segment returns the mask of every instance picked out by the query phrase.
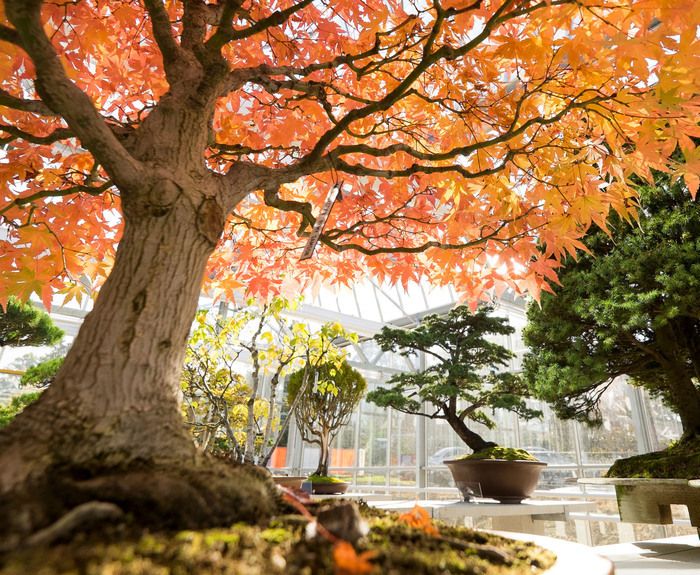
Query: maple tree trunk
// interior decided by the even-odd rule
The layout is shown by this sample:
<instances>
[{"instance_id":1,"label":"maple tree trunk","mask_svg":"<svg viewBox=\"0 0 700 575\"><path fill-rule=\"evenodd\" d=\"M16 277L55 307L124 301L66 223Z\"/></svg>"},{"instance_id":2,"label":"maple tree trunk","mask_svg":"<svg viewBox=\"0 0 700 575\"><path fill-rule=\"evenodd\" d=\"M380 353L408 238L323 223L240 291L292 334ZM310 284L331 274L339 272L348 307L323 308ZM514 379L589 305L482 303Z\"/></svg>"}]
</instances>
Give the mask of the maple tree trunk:
<instances>
[{"instance_id":1,"label":"maple tree trunk","mask_svg":"<svg viewBox=\"0 0 700 575\"><path fill-rule=\"evenodd\" d=\"M51 491L55 499L43 506L72 505L86 499L115 500L131 511L152 513L154 521L166 523L171 506L181 506L171 523L175 526L265 517L270 498L264 481L227 478L230 468L199 454L184 426L179 401L179 381L186 342L198 302L204 269L220 229L202 233L202 225L224 225L209 213L204 199L199 210L193 210L191 200L178 199L166 212L128 217L112 272L102 288L93 310L88 314L60 372L48 390L0 435L0 503L12 501L22 489L44 495L43 491ZM56 473L85 480L62 491ZM55 518L34 508L32 520L40 524ZM8 526L0 517L0 533L18 528L17 523ZM144 477L150 470L157 470L154 481ZM42 482L51 484L51 489L42 489ZM232 503L240 509L224 509ZM139 499L130 506L131 497Z\"/></svg>"}]
</instances>

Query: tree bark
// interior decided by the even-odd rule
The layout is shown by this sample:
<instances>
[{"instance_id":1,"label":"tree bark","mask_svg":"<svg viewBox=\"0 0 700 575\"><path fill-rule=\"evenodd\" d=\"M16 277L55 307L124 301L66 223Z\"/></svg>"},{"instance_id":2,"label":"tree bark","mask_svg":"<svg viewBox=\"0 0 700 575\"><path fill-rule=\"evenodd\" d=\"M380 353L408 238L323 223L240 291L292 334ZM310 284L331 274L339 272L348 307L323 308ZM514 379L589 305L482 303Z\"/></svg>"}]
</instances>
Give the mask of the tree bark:
<instances>
[{"instance_id":1,"label":"tree bark","mask_svg":"<svg viewBox=\"0 0 700 575\"><path fill-rule=\"evenodd\" d=\"M213 521L236 518L232 510L218 511L216 489L229 490L228 502L249 508L242 513L256 520L265 515L266 487L243 482L236 489L241 492L245 483L250 502L258 500L253 510L223 483L224 470L218 467L206 481L188 471L208 466L185 429L180 408L180 378L186 342L195 313L205 266L225 221L214 200L202 194L184 192L171 181L163 181L152 190L149 197L168 200L168 204L145 205L143 212L125 205L125 226L113 269L86 319L63 365L50 388L0 435L0 506L36 496L54 497L42 506L51 510L44 512L25 504L23 516L0 518L0 532L30 531L50 520L57 507L78 503L81 498L115 499L138 513L152 513L156 521L167 515L166 508L189 502L171 523L178 525L206 522L205 514L211 514ZM65 475L82 480L83 495L77 495L75 485L65 492L58 488L61 481L50 479L59 469ZM131 476L110 481L97 479L130 470ZM145 469L161 469L158 480L143 474Z\"/></svg>"},{"instance_id":2,"label":"tree bark","mask_svg":"<svg viewBox=\"0 0 700 575\"><path fill-rule=\"evenodd\" d=\"M330 460L330 433L323 429L320 439L320 454L318 467L314 473L315 475L326 476L328 475L328 471Z\"/></svg>"},{"instance_id":3,"label":"tree bark","mask_svg":"<svg viewBox=\"0 0 700 575\"><path fill-rule=\"evenodd\" d=\"M671 325L664 327L659 327L656 331L656 342L662 354L661 358L656 358L661 364L666 374L667 382L667 389L663 395L665 399L679 415L683 430L683 439L692 439L700 436L700 389L693 379L696 367L688 365L687 355L692 355L692 350L679 341L678 333L675 333Z\"/></svg>"},{"instance_id":4,"label":"tree bark","mask_svg":"<svg viewBox=\"0 0 700 575\"><path fill-rule=\"evenodd\" d=\"M485 441L480 435L468 428L462 419L448 411L446 415L446 419L454 431L467 446L475 452L477 452L487 448L496 446L497 444Z\"/></svg>"}]
</instances>

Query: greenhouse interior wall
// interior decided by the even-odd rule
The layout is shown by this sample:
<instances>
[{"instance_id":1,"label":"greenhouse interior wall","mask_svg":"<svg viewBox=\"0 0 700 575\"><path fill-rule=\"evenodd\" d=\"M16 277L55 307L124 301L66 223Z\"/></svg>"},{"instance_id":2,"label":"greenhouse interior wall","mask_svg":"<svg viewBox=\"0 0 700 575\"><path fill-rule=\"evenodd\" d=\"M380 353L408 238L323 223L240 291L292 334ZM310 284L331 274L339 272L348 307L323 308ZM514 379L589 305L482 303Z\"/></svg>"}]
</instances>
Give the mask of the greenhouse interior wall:
<instances>
[{"instance_id":1,"label":"greenhouse interior wall","mask_svg":"<svg viewBox=\"0 0 700 575\"><path fill-rule=\"evenodd\" d=\"M543 411L543 418L525 421L510 412L494 412L495 430L482 429L485 437L505 446L525 448L547 464L535 494L537 498L584 500L596 502L596 512L575 514L570 521L545 522L545 534L594 546L696 533L683 507L673 508L674 524L667 526L620 523L613 488L578 485L577 478L601 476L617 458L662 449L682 434L679 418L645 391L619 379L603 394L601 404L602 426L596 427L559 419L545 403L531 400L531 406ZM469 453L446 422L402 413L363 401L334 441L330 472L351 482L353 491L386 495L386 499L457 499L458 493L443 460ZM430 290L418 285L411 291L370 285L333 292L317 289L294 314L295 318L316 326L326 321L339 321L346 329L359 333L360 342L346 346L349 362L365 376L370 391L398 372L422 369L430 365L430 355L406 358L394 353L383 353L370 337L386 324L409 327L416 324L428 313L443 313L457 303L456 295L450 289ZM293 422L287 435L271 461L275 472L297 475L312 473L318 461L318 447L304 444ZM52 351L27 347L23 349L0 348L0 403L17 392L17 374ZM509 369L518 372L526 348L520 335L526 322L525 302L506 294L497 301L494 314L507 317L516 332L495 340L515 353ZM51 315L67 333L61 346L65 354L90 304L85 304L79 309L55 306ZM490 520L482 517L467 525L488 528ZM213 307L212 301L203 296L200 307Z\"/></svg>"}]
</instances>

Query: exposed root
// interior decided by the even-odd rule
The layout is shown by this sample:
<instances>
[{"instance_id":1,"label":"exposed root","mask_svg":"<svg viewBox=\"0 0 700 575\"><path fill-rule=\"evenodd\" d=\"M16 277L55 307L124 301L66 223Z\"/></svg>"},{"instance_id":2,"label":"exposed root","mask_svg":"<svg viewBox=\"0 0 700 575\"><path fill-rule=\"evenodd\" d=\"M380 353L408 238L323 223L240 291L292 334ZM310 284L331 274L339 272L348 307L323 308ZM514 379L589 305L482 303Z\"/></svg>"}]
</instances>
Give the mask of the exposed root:
<instances>
[{"instance_id":1,"label":"exposed root","mask_svg":"<svg viewBox=\"0 0 700 575\"><path fill-rule=\"evenodd\" d=\"M25 540L24 545L29 546L37 546L48 545L68 537L78 530L94 525L98 522L120 520L123 516L123 512L119 507L111 503L92 501L78 506L67 513L57 521L48 527L36 532Z\"/></svg>"},{"instance_id":2,"label":"exposed root","mask_svg":"<svg viewBox=\"0 0 700 575\"><path fill-rule=\"evenodd\" d=\"M0 495L0 507L7 511L0 514L0 540L4 541L2 552L29 542L33 545L49 542L70 532L80 531L87 520L106 512L107 508L94 505L108 505L111 513L118 510L130 521L142 528L161 529L199 529L224 526L240 521L252 524L265 522L278 510L279 498L276 488L269 475L250 466L233 466L209 459L196 464L191 462L150 465L141 463L124 469L95 470L75 469L54 469L22 485L21 489Z\"/></svg>"}]
</instances>

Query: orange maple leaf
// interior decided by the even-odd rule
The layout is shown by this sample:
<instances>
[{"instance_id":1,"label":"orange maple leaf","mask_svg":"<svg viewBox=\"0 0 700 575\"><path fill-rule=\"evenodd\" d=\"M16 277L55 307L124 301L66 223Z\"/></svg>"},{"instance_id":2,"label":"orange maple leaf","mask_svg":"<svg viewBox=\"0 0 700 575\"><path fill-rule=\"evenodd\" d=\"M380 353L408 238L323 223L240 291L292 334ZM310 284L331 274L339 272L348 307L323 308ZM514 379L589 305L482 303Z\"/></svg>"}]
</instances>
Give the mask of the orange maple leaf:
<instances>
[{"instance_id":1,"label":"orange maple leaf","mask_svg":"<svg viewBox=\"0 0 700 575\"><path fill-rule=\"evenodd\" d=\"M352 545L346 541L338 541L333 548L333 558L335 566L335 575L360 575L370 573L374 570L374 566L369 562L377 555L377 551L365 551L358 554Z\"/></svg>"},{"instance_id":2,"label":"orange maple leaf","mask_svg":"<svg viewBox=\"0 0 700 575\"><path fill-rule=\"evenodd\" d=\"M416 504L411 510L399 516L398 520L406 524L411 527L422 530L426 533L433 536L438 536L439 532L433 523L427 510Z\"/></svg>"}]
</instances>

